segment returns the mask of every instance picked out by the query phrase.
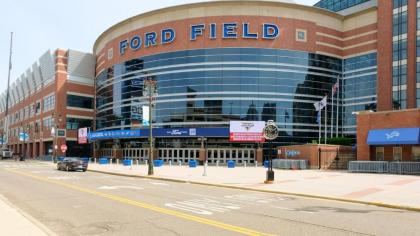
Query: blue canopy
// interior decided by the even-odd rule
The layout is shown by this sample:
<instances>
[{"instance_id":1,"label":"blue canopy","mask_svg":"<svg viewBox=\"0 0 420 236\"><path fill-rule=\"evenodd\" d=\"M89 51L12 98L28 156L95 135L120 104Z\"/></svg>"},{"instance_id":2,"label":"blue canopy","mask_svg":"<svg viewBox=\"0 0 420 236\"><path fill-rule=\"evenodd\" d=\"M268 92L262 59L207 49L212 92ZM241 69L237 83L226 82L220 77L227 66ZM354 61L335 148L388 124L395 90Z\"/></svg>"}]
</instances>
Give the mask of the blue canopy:
<instances>
[{"instance_id":1,"label":"blue canopy","mask_svg":"<svg viewBox=\"0 0 420 236\"><path fill-rule=\"evenodd\" d=\"M413 144L420 144L420 128L396 128L394 129L382 129L370 130L368 134L367 144L372 145L378 145Z\"/></svg>"}]
</instances>

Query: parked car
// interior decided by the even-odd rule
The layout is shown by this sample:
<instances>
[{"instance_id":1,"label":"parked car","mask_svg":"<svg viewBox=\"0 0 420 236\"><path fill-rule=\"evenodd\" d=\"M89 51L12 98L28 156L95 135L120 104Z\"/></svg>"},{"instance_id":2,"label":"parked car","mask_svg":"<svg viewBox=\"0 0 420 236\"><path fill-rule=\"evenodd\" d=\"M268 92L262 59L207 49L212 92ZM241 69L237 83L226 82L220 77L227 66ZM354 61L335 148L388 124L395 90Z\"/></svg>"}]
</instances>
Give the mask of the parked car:
<instances>
[{"instance_id":1,"label":"parked car","mask_svg":"<svg viewBox=\"0 0 420 236\"><path fill-rule=\"evenodd\" d=\"M87 170L88 163L84 161L83 162L80 158L74 157L64 157L64 158L58 161L57 164L57 169L60 170L72 171L77 170L82 170L83 172Z\"/></svg>"},{"instance_id":2,"label":"parked car","mask_svg":"<svg viewBox=\"0 0 420 236\"><path fill-rule=\"evenodd\" d=\"M9 149L5 148L0 151L0 155L1 159L9 158L13 158L12 157L13 152Z\"/></svg>"}]
</instances>

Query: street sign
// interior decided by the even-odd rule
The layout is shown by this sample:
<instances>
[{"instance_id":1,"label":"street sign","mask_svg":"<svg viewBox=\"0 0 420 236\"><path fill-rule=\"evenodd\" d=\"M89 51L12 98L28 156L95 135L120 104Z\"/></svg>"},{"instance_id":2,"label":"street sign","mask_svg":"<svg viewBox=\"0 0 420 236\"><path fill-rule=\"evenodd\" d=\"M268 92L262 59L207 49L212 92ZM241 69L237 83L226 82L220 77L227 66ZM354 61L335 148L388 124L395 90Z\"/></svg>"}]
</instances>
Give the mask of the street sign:
<instances>
[{"instance_id":1,"label":"street sign","mask_svg":"<svg viewBox=\"0 0 420 236\"><path fill-rule=\"evenodd\" d=\"M25 132L20 132L19 135L19 141L28 141L29 137L29 134Z\"/></svg>"},{"instance_id":2,"label":"street sign","mask_svg":"<svg viewBox=\"0 0 420 236\"><path fill-rule=\"evenodd\" d=\"M63 153L67 151L67 146L64 144L60 146L61 150Z\"/></svg>"}]
</instances>

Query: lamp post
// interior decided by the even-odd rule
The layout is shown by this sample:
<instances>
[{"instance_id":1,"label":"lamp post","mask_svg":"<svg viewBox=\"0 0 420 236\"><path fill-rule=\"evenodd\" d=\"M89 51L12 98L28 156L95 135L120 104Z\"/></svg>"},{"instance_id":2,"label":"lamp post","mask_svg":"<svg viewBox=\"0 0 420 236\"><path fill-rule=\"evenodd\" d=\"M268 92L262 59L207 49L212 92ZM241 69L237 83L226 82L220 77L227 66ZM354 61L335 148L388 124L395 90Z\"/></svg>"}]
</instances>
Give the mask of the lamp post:
<instances>
[{"instance_id":1,"label":"lamp post","mask_svg":"<svg viewBox=\"0 0 420 236\"><path fill-rule=\"evenodd\" d=\"M152 110L153 102L152 104L153 98L157 96L157 89L156 80L151 77L145 77L144 81L143 96L147 97L149 106L148 112L149 124L149 152L148 171L148 175L152 175L154 174L153 163L153 138L152 129L153 131L152 122ZM143 117L145 117L145 114L143 114Z\"/></svg>"},{"instance_id":2,"label":"lamp post","mask_svg":"<svg viewBox=\"0 0 420 236\"><path fill-rule=\"evenodd\" d=\"M59 123L61 123L62 119L60 114L56 115L53 112L52 117L53 122L54 120L54 125L51 130L51 134L53 137L53 157L54 163L57 163L57 151L58 147L57 142L58 131L57 131L59 127Z\"/></svg>"}]
</instances>

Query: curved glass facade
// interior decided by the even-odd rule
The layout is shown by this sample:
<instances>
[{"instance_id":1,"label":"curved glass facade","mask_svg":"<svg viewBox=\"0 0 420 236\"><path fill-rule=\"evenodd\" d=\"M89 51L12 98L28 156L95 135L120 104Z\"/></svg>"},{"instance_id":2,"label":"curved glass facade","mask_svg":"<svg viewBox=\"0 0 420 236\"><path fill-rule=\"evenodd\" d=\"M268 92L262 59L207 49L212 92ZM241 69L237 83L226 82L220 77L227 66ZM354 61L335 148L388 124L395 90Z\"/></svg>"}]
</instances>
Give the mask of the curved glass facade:
<instances>
[{"instance_id":1,"label":"curved glass facade","mask_svg":"<svg viewBox=\"0 0 420 236\"><path fill-rule=\"evenodd\" d=\"M284 142L307 142L318 137L317 113L314 109L313 103L321 100L326 93L330 93L333 85L341 74L342 61L336 58L304 52L273 49L239 48L214 48L171 52L142 57L115 65L101 72L96 78L96 88L97 130L118 129L130 129L134 123L141 123L141 106L148 104L143 95L143 79L149 76L157 80L158 93L153 116L154 126L165 128L198 127L229 127L229 120L274 120L280 129L280 138L284 138Z\"/></svg>"}]
</instances>

